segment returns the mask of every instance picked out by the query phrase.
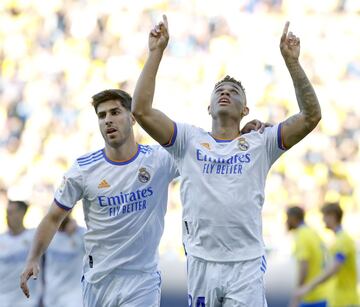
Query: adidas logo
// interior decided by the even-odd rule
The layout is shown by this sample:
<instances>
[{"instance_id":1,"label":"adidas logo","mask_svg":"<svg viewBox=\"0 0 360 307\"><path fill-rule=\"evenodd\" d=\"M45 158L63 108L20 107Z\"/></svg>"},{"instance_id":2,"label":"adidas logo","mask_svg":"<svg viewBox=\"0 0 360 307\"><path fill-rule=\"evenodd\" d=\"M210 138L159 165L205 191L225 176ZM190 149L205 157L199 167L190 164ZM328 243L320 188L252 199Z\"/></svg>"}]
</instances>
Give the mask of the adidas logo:
<instances>
[{"instance_id":1,"label":"adidas logo","mask_svg":"<svg viewBox=\"0 0 360 307\"><path fill-rule=\"evenodd\" d=\"M99 183L98 188L106 188L110 187L110 186L106 180L105 179L103 180Z\"/></svg>"},{"instance_id":2,"label":"adidas logo","mask_svg":"<svg viewBox=\"0 0 360 307\"><path fill-rule=\"evenodd\" d=\"M210 145L209 143L200 143L202 146L209 150L211 150Z\"/></svg>"}]
</instances>

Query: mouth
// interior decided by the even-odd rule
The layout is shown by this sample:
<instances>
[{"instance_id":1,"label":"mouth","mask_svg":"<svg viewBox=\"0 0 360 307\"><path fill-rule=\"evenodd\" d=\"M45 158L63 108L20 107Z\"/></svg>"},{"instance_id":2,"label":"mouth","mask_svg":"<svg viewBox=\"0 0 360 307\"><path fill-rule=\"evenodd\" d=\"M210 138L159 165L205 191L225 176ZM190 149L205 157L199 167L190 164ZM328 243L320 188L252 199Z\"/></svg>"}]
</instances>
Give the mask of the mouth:
<instances>
[{"instance_id":1,"label":"mouth","mask_svg":"<svg viewBox=\"0 0 360 307\"><path fill-rule=\"evenodd\" d=\"M230 100L228 98L222 97L224 98L220 98L218 101L218 104L221 105L228 105L230 104Z\"/></svg>"},{"instance_id":2,"label":"mouth","mask_svg":"<svg viewBox=\"0 0 360 307\"><path fill-rule=\"evenodd\" d=\"M109 135L110 135L116 132L117 130L114 128L107 128L106 130L106 134Z\"/></svg>"}]
</instances>

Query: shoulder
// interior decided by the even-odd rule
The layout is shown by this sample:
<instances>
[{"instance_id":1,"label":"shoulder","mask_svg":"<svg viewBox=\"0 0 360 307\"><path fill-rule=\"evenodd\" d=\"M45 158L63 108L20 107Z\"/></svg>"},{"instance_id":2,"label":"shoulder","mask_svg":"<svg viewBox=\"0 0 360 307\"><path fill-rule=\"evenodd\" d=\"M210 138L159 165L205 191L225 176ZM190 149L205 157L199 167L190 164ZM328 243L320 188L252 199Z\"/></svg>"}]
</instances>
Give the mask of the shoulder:
<instances>
[{"instance_id":1,"label":"shoulder","mask_svg":"<svg viewBox=\"0 0 360 307\"><path fill-rule=\"evenodd\" d=\"M99 161L104 160L104 153L103 149L101 149L99 150L93 151L89 153L83 155L76 159L76 165L81 168L86 168L94 164Z\"/></svg>"}]
</instances>

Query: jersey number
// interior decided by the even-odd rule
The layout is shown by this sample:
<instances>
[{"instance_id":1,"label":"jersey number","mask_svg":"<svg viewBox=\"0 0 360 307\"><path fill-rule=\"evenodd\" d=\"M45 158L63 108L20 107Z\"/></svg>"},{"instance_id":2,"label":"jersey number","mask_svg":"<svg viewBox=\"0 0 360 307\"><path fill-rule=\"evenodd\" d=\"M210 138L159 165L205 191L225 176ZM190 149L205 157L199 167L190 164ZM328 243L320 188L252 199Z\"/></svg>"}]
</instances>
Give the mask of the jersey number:
<instances>
[{"instance_id":1,"label":"jersey number","mask_svg":"<svg viewBox=\"0 0 360 307\"><path fill-rule=\"evenodd\" d=\"M205 307L205 297L197 297L196 304L197 305L193 306L193 300L191 295L189 293L188 298L188 303L189 307Z\"/></svg>"}]
</instances>

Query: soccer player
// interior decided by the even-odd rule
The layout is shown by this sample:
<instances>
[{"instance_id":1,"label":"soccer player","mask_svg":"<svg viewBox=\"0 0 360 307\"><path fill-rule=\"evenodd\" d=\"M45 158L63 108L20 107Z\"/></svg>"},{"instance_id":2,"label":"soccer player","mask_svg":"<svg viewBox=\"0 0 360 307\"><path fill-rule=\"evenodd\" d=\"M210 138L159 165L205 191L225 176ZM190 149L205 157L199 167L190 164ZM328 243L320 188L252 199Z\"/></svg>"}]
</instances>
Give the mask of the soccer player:
<instances>
[{"instance_id":1,"label":"soccer player","mask_svg":"<svg viewBox=\"0 0 360 307\"><path fill-rule=\"evenodd\" d=\"M44 294L43 296L44 306L59 307L75 307L82 306L82 293L80 280L82 275L82 265L84 254L84 244L83 237L85 229L77 225L75 220L68 215L63 221L51 242L44 256L44 266L43 270L44 280Z\"/></svg>"},{"instance_id":2,"label":"soccer player","mask_svg":"<svg viewBox=\"0 0 360 307\"><path fill-rule=\"evenodd\" d=\"M322 274L301 287L296 294L298 298L303 296L322 283L333 277L330 292L330 301L332 307L356 307L360 306L357 290L356 250L354 241L343 229L341 224L343 212L338 203L327 203L322 207L323 219L326 226L335 233L335 241L330 250L333 260L332 264L327 266L324 270Z\"/></svg>"},{"instance_id":3,"label":"soccer player","mask_svg":"<svg viewBox=\"0 0 360 307\"><path fill-rule=\"evenodd\" d=\"M78 158L64 176L61 184L56 191L54 200L47 214L38 226L31 250L28 256L26 266L21 276L21 287L28 298L30 294L26 281L32 276L36 277L39 271L40 259L64 219L78 201L82 198L84 214L87 230L84 236L85 246L85 255L83 263L83 296L84 306L159 306L161 278L157 269L157 249L163 231L167 200L168 184L178 174L171 156L160 146L145 146L136 143L133 131L135 120L131 112L131 97L123 90L105 90L93 96L92 103L98 118L99 127L105 142L105 148L89 153Z\"/></svg>"},{"instance_id":4,"label":"soccer player","mask_svg":"<svg viewBox=\"0 0 360 307\"><path fill-rule=\"evenodd\" d=\"M209 133L200 128L186 124L175 123L160 111L152 108L156 74L165 48L169 39L167 19L165 15L162 22L152 29L149 35L149 55L136 86L132 111L140 125L156 140L168 150L176 161L182 180L181 196L183 205L183 242L188 258L188 290L190 306L240 306L255 307L266 306L265 292L263 284L263 275L266 268L262 235L262 226L261 211L264 200L265 178L271 166L284 151L297 143L315 128L321 117L320 107L313 88L299 63L300 42L298 38L288 31L289 23L286 23L280 42L280 49L293 81L300 112L281 123L265 129L263 134L255 132L244 135L239 131L240 122L249 111L243 86L236 80L228 76L216 84L213 90L208 111L212 119L212 129Z\"/></svg>"},{"instance_id":5,"label":"soccer player","mask_svg":"<svg viewBox=\"0 0 360 307\"><path fill-rule=\"evenodd\" d=\"M33 229L26 229L24 226L23 221L29 205L24 201L12 200L8 200L6 215L8 227L8 232L0 235L0 306L3 307L38 307L40 303L41 289L41 285L30 280L29 287L33 294L30 301L23 296L18 286L20 273L25 263L27 254L29 252L31 243L35 233Z\"/></svg>"},{"instance_id":6,"label":"soccer player","mask_svg":"<svg viewBox=\"0 0 360 307\"><path fill-rule=\"evenodd\" d=\"M298 286L300 287L321 274L326 264L326 260L327 254L325 246L320 237L314 230L305 224L304 219L305 214L303 209L297 206L294 206L287 209L287 226L289 230L294 232L295 246L295 253L294 253L298 263ZM324 283L323 285L319 285L306 295L298 306L303 307L327 307L327 287Z\"/></svg>"},{"instance_id":7,"label":"soccer player","mask_svg":"<svg viewBox=\"0 0 360 307\"><path fill-rule=\"evenodd\" d=\"M144 146L136 143L133 131L135 120L131 112L131 96L121 90L105 90L93 96L93 105L98 118L99 127L105 142L105 148L87 154L77 159L65 175L61 184L56 191L54 200L47 214L40 223L19 284L28 298L30 294L27 284L29 277L38 275L40 259L64 219L78 201L82 199L87 230L84 236L85 244L85 256L83 264L83 296L84 306L159 306L161 277L157 269L157 250L164 226L164 217L166 210L168 185L178 173L172 158L161 146ZM259 121L254 120L244 127L244 131L265 128Z\"/></svg>"}]
</instances>

